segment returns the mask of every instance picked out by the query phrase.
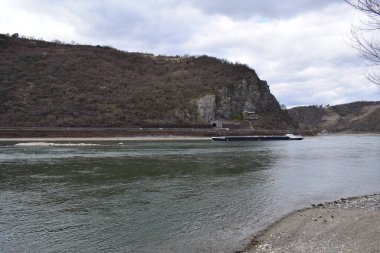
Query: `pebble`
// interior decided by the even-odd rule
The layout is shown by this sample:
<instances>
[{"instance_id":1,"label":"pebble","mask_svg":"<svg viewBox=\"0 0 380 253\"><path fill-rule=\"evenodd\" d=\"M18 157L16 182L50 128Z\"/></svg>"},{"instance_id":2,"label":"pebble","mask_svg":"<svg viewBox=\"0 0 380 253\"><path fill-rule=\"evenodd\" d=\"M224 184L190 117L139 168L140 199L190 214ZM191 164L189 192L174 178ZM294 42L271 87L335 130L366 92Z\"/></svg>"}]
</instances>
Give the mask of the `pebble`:
<instances>
[{"instance_id":1,"label":"pebble","mask_svg":"<svg viewBox=\"0 0 380 253\"><path fill-rule=\"evenodd\" d=\"M367 195L362 197L350 198L342 198L338 200L332 202L328 202L321 204L316 204L318 205L313 204L312 207L321 207L325 208L328 207L332 208L335 207L348 209L346 208L359 208L363 209L363 208L371 210L380 210L380 194L375 194L373 195ZM330 217L334 218L333 215Z\"/></svg>"}]
</instances>

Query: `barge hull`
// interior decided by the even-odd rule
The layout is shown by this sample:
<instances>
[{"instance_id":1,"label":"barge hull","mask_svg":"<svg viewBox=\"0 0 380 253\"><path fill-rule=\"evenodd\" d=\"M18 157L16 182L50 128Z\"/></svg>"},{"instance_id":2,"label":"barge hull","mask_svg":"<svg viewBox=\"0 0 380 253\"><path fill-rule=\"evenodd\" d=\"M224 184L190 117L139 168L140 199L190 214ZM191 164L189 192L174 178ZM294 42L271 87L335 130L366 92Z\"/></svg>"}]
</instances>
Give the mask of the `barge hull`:
<instances>
[{"instance_id":1,"label":"barge hull","mask_svg":"<svg viewBox=\"0 0 380 253\"><path fill-rule=\"evenodd\" d=\"M286 140L301 140L304 138L292 138L288 136L226 136L222 137L212 137L212 140L215 141L267 141Z\"/></svg>"}]
</instances>

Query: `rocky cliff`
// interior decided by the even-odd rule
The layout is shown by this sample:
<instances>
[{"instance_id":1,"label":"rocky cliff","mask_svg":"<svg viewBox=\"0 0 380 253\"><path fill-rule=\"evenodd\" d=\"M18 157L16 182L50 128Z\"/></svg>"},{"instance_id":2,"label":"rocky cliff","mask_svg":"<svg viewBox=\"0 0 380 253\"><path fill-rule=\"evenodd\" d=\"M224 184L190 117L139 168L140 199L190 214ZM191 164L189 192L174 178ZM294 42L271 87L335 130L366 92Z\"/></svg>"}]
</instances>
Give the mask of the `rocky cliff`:
<instances>
[{"instance_id":1,"label":"rocky cliff","mask_svg":"<svg viewBox=\"0 0 380 253\"><path fill-rule=\"evenodd\" d=\"M287 113L281 109L275 97L271 94L267 83L259 79L254 70L242 64L235 64L208 56L186 57L155 56L150 54L124 52L105 46L70 45L58 42L54 43L37 40L23 39L16 36L0 35L0 126L135 126L168 127L208 126L221 124L239 128L254 128L281 129L296 128L297 124Z\"/></svg>"},{"instance_id":2,"label":"rocky cliff","mask_svg":"<svg viewBox=\"0 0 380 253\"><path fill-rule=\"evenodd\" d=\"M301 128L305 130L310 130L319 131L326 130L332 132L348 131L371 132L380 132L380 102L353 102L353 103L331 106L310 106L296 107L289 110L289 114L297 121L298 121Z\"/></svg>"}]
</instances>

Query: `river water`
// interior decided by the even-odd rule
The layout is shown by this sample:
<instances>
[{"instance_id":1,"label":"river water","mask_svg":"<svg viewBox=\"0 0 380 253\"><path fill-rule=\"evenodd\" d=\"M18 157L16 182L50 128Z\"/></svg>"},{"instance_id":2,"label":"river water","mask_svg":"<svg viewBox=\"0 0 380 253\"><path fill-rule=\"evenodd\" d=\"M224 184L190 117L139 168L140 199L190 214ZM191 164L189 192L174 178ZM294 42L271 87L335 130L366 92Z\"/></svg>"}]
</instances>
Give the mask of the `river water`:
<instances>
[{"instance_id":1,"label":"river water","mask_svg":"<svg viewBox=\"0 0 380 253\"><path fill-rule=\"evenodd\" d=\"M330 201L343 197L375 193L380 192L380 135L345 135L335 136L312 137L299 141L237 142L185 141L159 142L129 142L121 146L114 142L97 142L100 146L56 147L16 147L14 142L0 142L0 252L233 252L248 243L251 235L290 211L324 201Z\"/></svg>"}]
</instances>

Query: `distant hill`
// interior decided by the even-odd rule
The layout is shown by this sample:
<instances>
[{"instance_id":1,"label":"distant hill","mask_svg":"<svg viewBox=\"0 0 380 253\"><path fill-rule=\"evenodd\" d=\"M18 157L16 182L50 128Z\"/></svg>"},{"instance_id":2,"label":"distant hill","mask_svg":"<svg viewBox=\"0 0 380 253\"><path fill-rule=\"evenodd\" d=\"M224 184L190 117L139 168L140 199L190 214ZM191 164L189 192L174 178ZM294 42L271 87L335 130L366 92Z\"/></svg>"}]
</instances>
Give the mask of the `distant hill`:
<instances>
[{"instance_id":1,"label":"distant hill","mask_svg":"<svg viewBox=\"0 0 380 253\"><path fill-rule=\"evenodd\" d=\"M20 38L16 35L0 35L0 126L26 126L30 127L75 126L128 127L136 126L169 127L208 126L213 123L240 128L286 129L297 128L297 124L279 105L275 97L271 94L267 83L259 79L254 70L242 64L235 64L209 56L183 57L156 56L149 54L124 52L105 46L71 45L58 42L53 43L39 40Z\"/></svg>"},{"instance_id":2,"label":"distant hill","mask_svg":"<svg viewBox=\"0 0 380 253\"><path fill-rule=\"evenodd\" d=\"M288 110L289 114L297 121L302 129L319 131L326 130L335 132L346 131L380 132L380 101L376 102L356 102L345 104L325 107L319 106L308 106L296 107Z\"/></svg>"}]
</instances>

